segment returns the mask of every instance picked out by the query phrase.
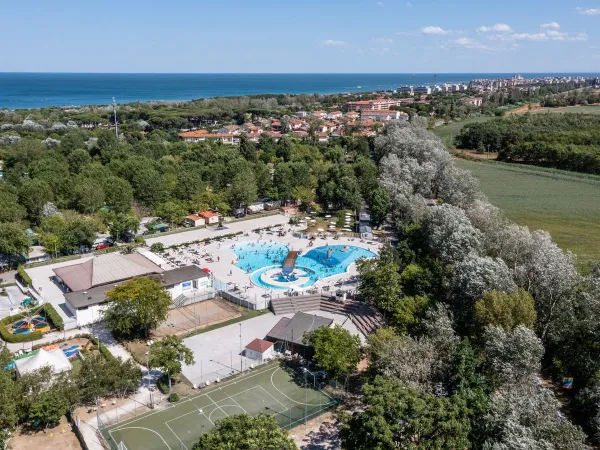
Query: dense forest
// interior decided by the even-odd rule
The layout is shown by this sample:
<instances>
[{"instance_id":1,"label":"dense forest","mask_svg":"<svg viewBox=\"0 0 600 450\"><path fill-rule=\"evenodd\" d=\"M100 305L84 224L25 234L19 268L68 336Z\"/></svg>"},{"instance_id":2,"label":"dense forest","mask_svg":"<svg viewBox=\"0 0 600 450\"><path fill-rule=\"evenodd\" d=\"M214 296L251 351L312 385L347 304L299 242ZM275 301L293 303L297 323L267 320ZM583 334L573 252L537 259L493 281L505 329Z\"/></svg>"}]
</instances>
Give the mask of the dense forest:
<instances>
[{"instance_id":1,"label":"dense forest","mask_svg":"<svg viewBox=\"0 0 600 450\"><path fill-rule=\"evenodd\" d=\"M558 107L582 105L600 104L600 91L589 89L578 90L558 95L549 95L543 98L541 102L541 106L548 107Z\"/></svg>"},{"instance_id":2,"label":"dense forest","mask_svg":"<svg viewBox=\"0 0 600 450\"><path fill-rule=\"evenodd\" d=\"M583 276L576 269L573 255L558 248L547 233L509 223L482 195L473 175L455 167L439 139L426 130L419 119L411 123L389 125L375 144L381 184L390 195L392 216L400 238L398 246L386 249L379 259L362 262L360 292L387 316L389 325L368 338L366 350L370 363L363 388L362 408L346 417L341 433L343 449L438 448L531 449L586 449L583 428L594 442L600 441L599 373L600 369L600 269ZM563 377L573 377L573 390L565 391L571 407L565 411L542 378L560 387ZM423 199L436 198L439 205L427 208Z\"/></svg>"},{"instance_id":3,"label":"dense forest","mask_svg":"<svg viewBox=\"0 0 600 450\"><path fill-rule=\"evenodd\" d=\"M512 116L498 120L466 125L455 139L458 147L482 152L486 151L497 152L499 160L522 162L562 169L596 174L600 173L600 115L564 113L566 114L543 114Z\"/></svg>"},{"instance_id":4,"label":"dense forest","mask_svg":"<svg viewBox=\"0 0 600 450\"><path fill-rule=\"evenodd\" d=\"M3 163L4 182L0 184L0 254L13 255L24 253L30 244L24 230L31 226L38 233L42 244L54 254L78 252L90 246L99 230L107 230L115 240L128 240L137 229L140 216L151 214L177 226L189 212L211 209L226 215L232 208L247 206L259 197L298 202L305 208L314 200L331 207L357 209L363 200L370 202L377 190L377 168L370 158L372 139L361 137L337 138L323 144L298 140L285 136L277 142L265 134L257 144L241 137L240 146L226 146L215 143L184 143L174 130L153 130L137 116L124 122L118 139L113 130L98 128L91 130L78 127L74 122L60 122L51 117L44 119L27 118L19 122L15 112L4 115L0 140L0 153ZM48 114L38 110L36 114Z\"/></svg>"}]
</instances>

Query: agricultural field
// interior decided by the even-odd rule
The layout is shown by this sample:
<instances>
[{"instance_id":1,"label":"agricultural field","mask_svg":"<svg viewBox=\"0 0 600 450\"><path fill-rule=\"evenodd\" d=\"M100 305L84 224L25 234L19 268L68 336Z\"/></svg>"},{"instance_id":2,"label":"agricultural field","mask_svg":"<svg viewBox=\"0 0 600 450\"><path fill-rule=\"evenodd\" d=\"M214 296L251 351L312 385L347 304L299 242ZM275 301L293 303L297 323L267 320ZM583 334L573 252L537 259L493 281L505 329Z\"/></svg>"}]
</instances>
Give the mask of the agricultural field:
<instances>
[{"instance_id":1,"label":"agricultural field","mask_svg":"<svg viewBox=\"0 0 600 450\"><path fill-rule=\"evenodd\" d=\"M527 226L531 229L543 229L551 233L553 238L561 248L570 250L578 256L581 265L592 259L600 259L600 207L598 201L600 197L600 176L595 176L548 169L489 161L474 161L455 159L457 166L471 171L480 181L482 191L487 195L492 204L502 209L507 217L519 224Z\"/></svg>"}]
</instances>

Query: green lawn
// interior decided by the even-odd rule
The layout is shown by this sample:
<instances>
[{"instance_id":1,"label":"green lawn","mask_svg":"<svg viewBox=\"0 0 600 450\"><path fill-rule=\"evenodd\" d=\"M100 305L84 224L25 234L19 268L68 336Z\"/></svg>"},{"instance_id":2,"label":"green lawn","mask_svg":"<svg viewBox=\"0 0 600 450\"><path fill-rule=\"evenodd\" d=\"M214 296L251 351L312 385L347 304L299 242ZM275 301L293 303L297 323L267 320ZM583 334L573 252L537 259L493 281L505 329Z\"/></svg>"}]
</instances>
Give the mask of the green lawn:
<instances>
[{"instance_id":1,"label":"green lawn","mask_svg":"<svg viewBox=\"0 0 600 450\"><path fill-rule=\"evenodd\" d=\"M446 125L442 125L437 127L432 130L444 143L447 148L454 148L454 138L460 131L465 125L472 123L477 123L484 122L489 120L496 119L496 117L486 116L478 116L469 118L456 122L451 123Z\"/></svg>"},{"instance_id":2,"label":"green lawn","mask_svg":"<svg viewBox=\"0 0 600 450\"><path fill-rule=\"evenodd\" d=\"M457 166L471 171L480 181L482 190L488 197L492 204L502 209L507 217L519 224L528 226L532 229L543 229L551 233L554 240L564 249L569 249L579 256L580 263L593 258L600 258L600 177L578 174L562 171L488 161L472 161L455 159Z\"/></svg>"}]
</instances>

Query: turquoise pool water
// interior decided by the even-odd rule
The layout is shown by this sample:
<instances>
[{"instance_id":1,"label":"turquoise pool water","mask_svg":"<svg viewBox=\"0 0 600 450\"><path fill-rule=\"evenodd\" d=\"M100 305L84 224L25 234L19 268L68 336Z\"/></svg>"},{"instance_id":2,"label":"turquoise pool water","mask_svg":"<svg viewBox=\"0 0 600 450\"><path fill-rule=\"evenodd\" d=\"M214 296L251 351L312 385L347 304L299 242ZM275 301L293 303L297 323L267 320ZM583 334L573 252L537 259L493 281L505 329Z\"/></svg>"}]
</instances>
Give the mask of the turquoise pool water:
<instances>
[{"instance_id":1,"label":"turquoise pool water","mask_svg":"<svg viewBox=\"0 0 600 450\"><path fill-rule=\"evenodd\" d=\"M319 280L346 272L351 264L362 258L374 258L376 254L364 248L346 245L330 245L311 249L297 258L295 267L306 272L308 279L304 284L294 286L301 288L309 287ZM273 242L265 242L261 243L249 243L237 244L232 250L238 258L235 266L251 274L251 279L254 284L266 288L286 290L290 287L275 285L264 281L260 278L266 271L276 268L280 268L289 250L284 244Z\"/></svg>"}]
</instances>

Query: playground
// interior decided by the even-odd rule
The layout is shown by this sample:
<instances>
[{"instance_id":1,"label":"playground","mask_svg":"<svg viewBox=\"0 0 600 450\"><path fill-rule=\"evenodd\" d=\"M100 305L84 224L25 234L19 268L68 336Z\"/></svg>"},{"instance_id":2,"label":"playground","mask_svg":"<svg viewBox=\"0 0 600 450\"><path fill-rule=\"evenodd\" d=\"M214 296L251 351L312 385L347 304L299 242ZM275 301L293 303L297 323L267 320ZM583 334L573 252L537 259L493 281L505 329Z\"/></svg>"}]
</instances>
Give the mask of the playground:
<instances>
[{"instance_id":1,"label":"playground","mask_svg":"<svg viewBox=\"0 0 600 450\"><path fill-rule=\"evenodd\" d=\"M293 370L283 363L275 362L221 383L215 383L201 390L197 395L159 410L113 425L106 425L112 418L110 410L102 415L102 432L111 448L117 448L121 441L128 450L172 450L183 449L190 450L202 434L210 430L216 422L229 416L245 413L253 416L263 412L274 415L281 427L291 429L319 415L337 405L337 401L315 386L319 383L310 371L305 372L300 368Z\"/></svg>"}]
</instances>

